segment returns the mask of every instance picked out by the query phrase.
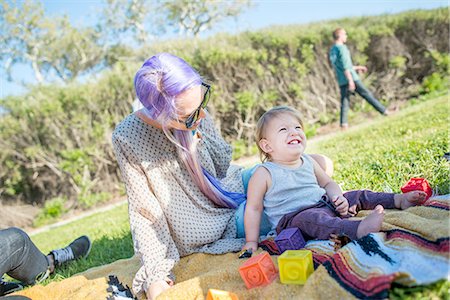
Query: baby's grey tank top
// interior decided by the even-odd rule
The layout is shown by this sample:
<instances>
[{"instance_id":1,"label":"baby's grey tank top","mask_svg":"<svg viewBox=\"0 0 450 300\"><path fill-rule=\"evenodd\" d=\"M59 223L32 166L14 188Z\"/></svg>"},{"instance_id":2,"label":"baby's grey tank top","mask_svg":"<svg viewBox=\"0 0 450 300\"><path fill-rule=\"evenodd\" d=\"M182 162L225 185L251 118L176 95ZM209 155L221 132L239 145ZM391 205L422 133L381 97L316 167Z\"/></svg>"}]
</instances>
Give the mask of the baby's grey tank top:
<instances>
[{"instance_id":1,"label":"baby's grey tank top","mask_svg":"<svg viewBox=\"0 0 450 300\"><path fill-rule=\"evenodd\" d=\"M287 214L298 210L316 205L324 194L326 194L325 190L319 186L314 171L312 159L309 155L302 154L303 164L297 169L288 168L272 162L266 162L261 165L269 171L271 175L272 183L265 195L264 200L264 209L268 217L273 229L275 229L280 219Z\"/></svg>"}]
</instances>

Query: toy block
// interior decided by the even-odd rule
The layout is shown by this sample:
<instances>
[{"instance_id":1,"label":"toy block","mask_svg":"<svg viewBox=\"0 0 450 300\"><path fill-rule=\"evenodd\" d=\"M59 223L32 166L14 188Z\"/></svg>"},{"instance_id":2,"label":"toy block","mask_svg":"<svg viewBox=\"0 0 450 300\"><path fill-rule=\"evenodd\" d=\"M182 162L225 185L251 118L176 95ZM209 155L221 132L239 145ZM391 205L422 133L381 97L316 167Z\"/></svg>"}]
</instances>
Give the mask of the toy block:
<instances>
[{"instance_id":1,"label":"toy block","mask_svg":"<svg viewBox=\"0 0 450 300\"><path fill-rule=\"evenodd\" d=\"M426 200L432 196L432 190L427 180L423 178L411 178L405 185L401 187L401 191L404 193L417 190L424 191L427 195Z\"/></svg>"},{"instance_id":2,"label":"toy block","mask_svg":"<svg viewBox=\"0 0 450 300\"><path fill-rule=\"evenodd\" d=\"M236 294L226 291L214 289L209 289L207 295L206 300L238 300L238 296Z\"/></svg>"},{"instance_id":3,"label":"toy block","mask_svg":"<svg viewBox=\"0 0 450 300\"><path fill-rule=\"evenodd\" d=\"M239 272L246 285L248 289L255 287L268 285L277 277L278 271L275 266L270 256L266 251L262 253L249 259L239 268Z\"/></svg>"},{"instance_id":4,"label":"toy block","mask_svg":"<svg viewBox=\"0 0 450 300\"><path fill-rule=\"evenodd\" d=\"M287 228L282 231L275 239L275 243L276 243L280 252L281 253L282 253L287 250L296 250L300 249L304 247L306 243L299 229L297 228Z\"/></svg>"},{"instance_id":5,"label":"toy block","mask_svg":"<svg viewBox=\"0 0 450 300\"><path fill-rule=\"evenodd\" d=\"M310 275L314 272L312 253L310 250L288 250L278 257L279 272L280 276L280 281L285 284L304 284L307 280Z\"/></svg>"}]
</instances>

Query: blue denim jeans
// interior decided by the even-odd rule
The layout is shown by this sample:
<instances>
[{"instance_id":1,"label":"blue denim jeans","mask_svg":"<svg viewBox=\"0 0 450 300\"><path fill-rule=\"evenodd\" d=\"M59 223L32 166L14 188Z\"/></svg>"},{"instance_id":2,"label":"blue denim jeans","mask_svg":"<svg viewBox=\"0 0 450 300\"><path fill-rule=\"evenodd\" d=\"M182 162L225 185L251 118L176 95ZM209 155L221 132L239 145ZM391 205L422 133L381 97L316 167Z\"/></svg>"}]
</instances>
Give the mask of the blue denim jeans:
<instances>
[{"instance_id":1,"label":"blue denim jeans","mask_svg":"<svg viewBox=\"0 0 450 300\"><path fill-rule=\"evenodd\" d=\"M373 95L363 84L360 80L356 80L355 83L356 88L355 92L359 94L362 97L378 111L382 114L384 113L386 109ZM341 103L340 122L341 126L344 124L348 124L348 118L349 102L351 94L348 90L348 84L340 86L341 99Z\"/></svg>"},{"instance_id":2,"label":"blue denim jeans","mask_svg":"<svg viewBox=\"0 0 450 300\"><path fill-rule=\"evenodd\" d=\"M47 272L49 265L47 258L34 244L26 233L20 229L12 227L6 229L0 230L0 277L6 273L11 277L20 281L25 284L29 285L32 284Z\"/></svg>"}]
</instances>

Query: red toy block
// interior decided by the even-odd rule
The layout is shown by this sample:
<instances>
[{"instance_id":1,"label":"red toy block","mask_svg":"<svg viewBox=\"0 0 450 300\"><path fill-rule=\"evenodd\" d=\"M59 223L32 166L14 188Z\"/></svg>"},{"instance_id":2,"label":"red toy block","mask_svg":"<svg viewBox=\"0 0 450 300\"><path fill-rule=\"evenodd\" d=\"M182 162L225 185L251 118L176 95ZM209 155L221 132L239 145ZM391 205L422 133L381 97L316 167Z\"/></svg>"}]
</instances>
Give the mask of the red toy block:
<instances>
[{"instance_id":1,"label":"red toy block","mask_svg":"<svg viewBox=\"0 0 450 300\"><path fill-rule=\"evenodd\" d=\"M427 180L423 178L411 178L405 185L401 187L401 192L405 193L416 190L423 191L427 194L427 196L425 200L428 200L432 195L432 190Z\"/></svg>"},{"instance_id":2,"label":"red toy block","mask_svg":"<svg viewBox=\"0 0 450 300\"><path fill-rule=\"evenodd\" d=\"M209 289L208 291L206 300L239 300L237 295L233 293L221 290L213 289Z\"/></svg>"},{"instance_id":3,"label":"red toy block","mask_svg":"<svg viewBox=\"0 0 450 300\"><path fill-rule=\"evenodd\" d=\"M255 287L264 286L270 284L274 279L278 277L278 271L275 266L270 256L266 251L256 256L250 258L239 268L239 272L246 285L248 289Z\"/></svg>"}]
</instances>

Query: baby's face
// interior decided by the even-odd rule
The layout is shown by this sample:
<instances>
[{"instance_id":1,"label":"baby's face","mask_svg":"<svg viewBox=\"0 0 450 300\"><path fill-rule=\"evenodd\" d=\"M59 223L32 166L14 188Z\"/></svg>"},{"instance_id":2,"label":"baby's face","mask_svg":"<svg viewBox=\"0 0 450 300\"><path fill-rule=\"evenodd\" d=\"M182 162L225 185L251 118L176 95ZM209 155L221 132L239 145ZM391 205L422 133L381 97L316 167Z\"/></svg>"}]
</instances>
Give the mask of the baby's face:
<instances>
[{"instance_id":1,"label":"baby's face","mask_svg":"<svg viewBox=\"0 0 450 300\"><path fill-rule=\"evenodd\" d=\"M289 113L283 113L272 119L266 126L264 139L267 145L266 151L270 156L271 160L276 161L297 160L304 153L306 146L306 137L299 120Z\"/></svg>"}]
</instances>

